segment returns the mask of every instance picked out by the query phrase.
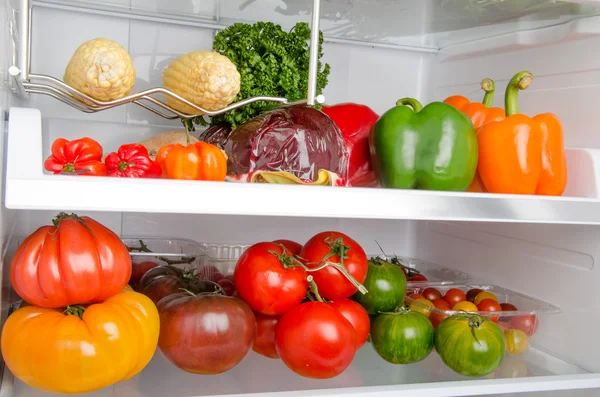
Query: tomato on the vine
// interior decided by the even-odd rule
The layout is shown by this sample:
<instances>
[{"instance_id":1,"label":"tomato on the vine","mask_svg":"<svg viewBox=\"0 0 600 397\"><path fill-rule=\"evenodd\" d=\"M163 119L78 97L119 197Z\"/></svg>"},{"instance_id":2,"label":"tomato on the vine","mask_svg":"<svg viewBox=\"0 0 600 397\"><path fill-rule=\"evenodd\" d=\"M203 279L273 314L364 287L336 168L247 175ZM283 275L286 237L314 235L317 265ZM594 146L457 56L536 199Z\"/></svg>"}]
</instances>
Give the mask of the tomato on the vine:
<instances>
[{"instance_id":1,"label":"tomato on the vine","mask_svg":"<svg viewBox=\"0 0 600 397\"><path fill-rule=\"evenodd\" d=\"M279 315L284 313L300 303L304 299L308 289L307 272L284 246L270 242L256 243L247 249L238 260L234 273L234 282L237 293L253 310L266 315Z\"/></svg>"},{"instance_id":2,"label":"tomato on the vine","mask_svg":"<svg viewBox=\"0 0 600 397\"><path fill-rule=\"evenodd\" d=\"M368 314L364 308L357 302L347 299L343 299L330 302L330 305L339 311L354 327L356 334L356 351L365 344L368 338L370 330L370 319Z\"/></svg>"},{"instance_id":3,"label":"tomato on the vine","mask_svg":"<svg viewBox=\"0 0 600 397\"><path fill-rule=\"evenodd\" d=\"M314 269L328 264L331 264L311 273L322 297L331 300L347 298L357 292L358 288L350 279L348 275L358 283L363 283L366 278L368 267L368 259L362 247L355 241L346 235L338 232L322 232L312 237L304 246L300 252L300 256L308 267Z\"/></svg>"},{"instance_id":4,"label":"tomato on the vine","mask_svg":"<svg viewBox=\"0 0 600 397\"><path fill-rule=\"evenodd\" d=\"M325 379L332 378L342 373L351 363L354 357L356 349L356 333L351 323L337 310L329 304L321 302L307 302L294 307L281 317L275 329L275 342L277 351L282 361L293 371L308 378Z\"/></svg>"},{"instance_id":5,"label":"tomato on the vine","mask_svg":"<svg viewBox=\"0 0 600 397\"><path fill-rule=\"evenodd\" d=\"M256 320L256 335L253 346L254 351L266 357L273 358L279 358L275 345L275 328L279 320L280 316L268 316L254 311L254 313Z\"/></svg>"},{"instance_id":6,"label":"tomato on the vine","mask_svg":"<svg viewBox=\"0 0 600 397\"><path fill-rule=\"evenodd\" d=\"M460 289L454 288L452 288L447 291L446 292L443 298L443 299L449 303L451 307L462 301L466 301L466 296L464 292L463 293Z\"/></svg>"},{"instance_id":7,"label":"tomato on the vine","mask_svg":"<svg viewBox=\"0 0 600 397\"><path fill-rule=\"evenodd\" d=\"M283 245L285 247L289 250L292 255L298 255L302 249L302 245L294 241L285 239L279 239L281 240L277 240L273 241L274 243Z\"/></svg>"}]
</instances>

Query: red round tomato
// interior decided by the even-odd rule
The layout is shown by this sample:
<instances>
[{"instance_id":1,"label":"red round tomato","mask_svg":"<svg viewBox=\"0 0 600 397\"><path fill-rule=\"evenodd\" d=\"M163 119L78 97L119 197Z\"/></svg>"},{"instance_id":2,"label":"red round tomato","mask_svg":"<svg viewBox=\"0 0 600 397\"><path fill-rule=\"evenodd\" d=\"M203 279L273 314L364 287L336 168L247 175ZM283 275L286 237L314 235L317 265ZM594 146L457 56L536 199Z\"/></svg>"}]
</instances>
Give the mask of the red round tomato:
<instances>
[{"instance_id":1,"label":"red round tomato","mask_svg":"<svg viewBox=\"0 0 600 397\"><path fill-rule=\"evenodd\" d=\"M480 302L477 306L478 310L484 312L501 312L502 308L500 304L492 299L484 299L484 300ZM497 322L499 318L499 316L490 316L490 319L495 322Z\"/></svg>"},{"instance_id":2,"label":"red round tomato","mask_svg":"<svg viewBox=\"0 0 600 397\"><path fill-rule=\"evenodd\" d=\"M442 295L440 291L434 288L427 288L423 291L422 296L426 299L433 302L433 301L438 299L442 299Z\"/></svg>"},{"instance_id":3,"label":"red round tomato","mask_svg":"<svg viewBox=\"0 0 600 397\"><path fill-rule=\"evenodd\" d=\"M347 299L343 299L330 302L330 305L339 311L353 326L356 333L356 351L365 344L368 338L370 330L370 319L368 314L364 308L357 302Z\"/></svg>"},{"instance_id":4,"label":"red round tomato","mask_svg":"<svg viewBox=\"0 0 600 397\"><path fill-rule=\"evenodd\" d=\"M247 304L238 298L224 296L219 294L203 293L196 295L192 295L186 292L172 294L160 301L158 307L160 318L160 332L158 346L165 357L173 364L184 371L200 374L217 374L222 373L236 366L246 355L250 349L255 338L256 328L256 322L252 311Z\"/></svg>"},{"instance_id":5,"label":"red round tomato","mask_svg":"<svg viewBox=\"0 0 600 397\"><path fill-rule=\"evenodd\" d=\"M275 328L279 320L280 316L269 316L256 312L254 313L256 320L257 327L256 330L256 336L254 341L253 350L259 354L271 358L279 358L275 345Z\"/></svg>"},{"instance_id":6,"label":"red round tomato","mask_svg":"<svg viewBox=\"0 0 600 397\"><path fill-rule=\"evenodd\" d=\"M534 315L524 315L512 317L511 323L513 327L522 331L529 337L533 336L537 331L538 325L539 323L537 317Z\"/></svg>"},{"instance_id":7,"label":"red round tomato","mask_svg":"<svg viewBox=\"0 0 600 397\"><path fill-rule=\"evenodd\" d=\"M518 311L518 309L513 304L507 303L501 303L500 305L503 311Z\"/></svg>"},{"instance_id":8,"label":"red round tomato","mask_svg":"<svg viewBox=\"0 0 600 397\"><path fill-rule=\"evenodd\" d=\"M460 289L454 288L452 288L447 291L446 292L443 298L446 302L448 302L451 307L453 307L458 303L466 300L466 296L464 292L463 293Z\"/></svg>"},{"instance_id":9,"label":"red round tomato","mask_svg":"<svg viewBox=\"0 0 600 397\"><path fill-rule=\"evenodd\" d=\"M360 245L349 237L339 232L323 232L312 237L304 246L299 256L306 260L306 265L310 268L316 268L326 263L339 264L343 262L343 266L349 275L359 283L363 283L366 278L368 267L368 258ZM339 270L333 266L328 266L320 270L311 273L322 297L331 300L341 299L349 297L358 291L357 287ZM339 257L343 251L343 258Z\"/></svg>"},{"instance_id":10,"label":"red round tomato","mask_svg":"<svg viewBox=\"0 0 600 397\"><path fill-rule=\"evenodd\" d=\"M443 320L449 316L443 313L439 313L435 310L430 313L429 318L435 330ZM437 299L432 302L436 309L443 310L451 310L450 305L445 300L441 299Z\"/></svg>"},{"instance_id":11,"label":"red round tomato","mask_svg":"<svg viewBox=\"0 0 600 397\"><path fill-rule=\"evenodd\" d=\"M144 261L140 262L132 262L132 273L129 281L135 285L136 285L144 274L149 270L155 267L159 266L159 264L153 261Z\"/></svg>"},{"instance_id":12,"label":"red round tomato","mask_svg":"<svg viewBox=\"0 0 600 397\"><path fill-rule=\"evenodd\" d=\"M283 245L284 246L289 250L292 255L298 255L302 249L302 245L294 241L283 239L279 239L281 240L277 240L273 241L274 243Z\"/></svg>"},{"instance_id":13,"label":"red round tomato","mask_svg":"<svg viewBox=\"0 0 600 397\"><path fill-rule=\"evenodd\" d=\"M284 313L300 303L304 298L308 290L307 274L305 269L295 260L287 249L275 243L264 242L256 244L247 249L238 260L234 273L234 282L238 295L257 312L268 315L279 315Z\"/></svg>"},{"instance_id":14,"label":"red round tomato","mask_svg":"<svg viewBox=\"0 0 600 397\"><path fill-rule=\"evenodd\" d=\"M424 282L429 280L423 275L419 273L413 275L408 277L407 280L409 282Z\"/></svg>"},{"instance_id":15,"label":"red round tomato","mask_svg":"<svg viewBox=\"0 0 600 397\"><path fill-rule=\"evenodd\" d=\"M103 225L88 217L79 217L73 214L60 213L54 221L56 226L42 226L26 238L18 248L10 265L10 280L13 287L20 297L32 305L47 308L57 308L77 304L101 302L118 293L128 284L132 270L131 258L126 246L118 236Z\"/></svg>"},{"instance_id":16,"label":"red round tomato","mask_svg":"<svg viewBox=\"0 0 600 397\"><path fill-rule=\"evenodd\" d=\"M320 379L332 378L342 373L351 363L354 357L356 349L356 335L353 325L337 310L328 304L320 302L307 302L293 308L281 317L275 329L275 341L277 352L284 363L293 371L305 377Z\"/></svg>"}]
</instances>

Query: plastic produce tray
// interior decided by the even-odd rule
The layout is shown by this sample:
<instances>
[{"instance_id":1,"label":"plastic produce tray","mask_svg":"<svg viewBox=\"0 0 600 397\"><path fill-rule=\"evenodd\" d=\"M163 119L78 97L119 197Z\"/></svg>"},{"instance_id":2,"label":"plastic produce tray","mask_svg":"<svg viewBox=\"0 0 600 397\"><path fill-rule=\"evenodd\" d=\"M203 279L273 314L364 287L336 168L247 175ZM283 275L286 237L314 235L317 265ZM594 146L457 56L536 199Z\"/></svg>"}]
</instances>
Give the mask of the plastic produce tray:
<instances>
[{"instance_id":1,"label":"plastic produce tray","mask_svg":"<svg viewBox=\"0 0 600 397\"><path fill-rule=\"evenodd\" d=\"M400 265L404 268L407 276L407 287L411 290L419 287L423 285L431 285L429 286L441 285L467 284L471 282L471 277L467 274L438 264L414 258L402 256L389 256L377 255L381 258L393 263ZM427 281L417 281L410 280L410 276L420 274L426 277ZM376 254L369 257L377 256Z\"/></svg>"},{"instance_id":2,"label":"plastic produce tray","mask_svg":"<svg viewBox=\"0 0 600 397\"><path fill-rule=\"evenodd\" d=\"M134 262L153 261L161 265L165 265L169 264L184 267L198 267L202 262L203 258L207 252L205 247L201 244L195 241L187 239L165 238L141 238L127 237L121 239L130 250L130 254ZM144 248L152 252L143 252Z\"/></svg>"}]
</instances>

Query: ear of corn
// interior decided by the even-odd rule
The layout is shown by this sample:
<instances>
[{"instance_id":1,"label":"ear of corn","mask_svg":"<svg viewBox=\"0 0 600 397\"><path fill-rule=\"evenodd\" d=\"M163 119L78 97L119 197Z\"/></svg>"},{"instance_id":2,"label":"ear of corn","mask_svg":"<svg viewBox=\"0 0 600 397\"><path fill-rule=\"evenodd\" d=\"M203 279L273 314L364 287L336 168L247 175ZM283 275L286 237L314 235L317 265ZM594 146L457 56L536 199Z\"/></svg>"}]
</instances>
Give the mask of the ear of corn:
<instances>
[{"instance_id":1,"label":"ear of corn","mask_svg":"<svg viewBox=\"0 0 600 397\"><path fill-rule=\"evenodd\" d=\"M97 38L86 42L79 46L67 66L64 77L65 83L81 92L86 94L97 100L106 101L118 99L128 95L135 82L135 71L131 57L123 47L114 41L103 38Z\"/></svg>"}]
</instances>

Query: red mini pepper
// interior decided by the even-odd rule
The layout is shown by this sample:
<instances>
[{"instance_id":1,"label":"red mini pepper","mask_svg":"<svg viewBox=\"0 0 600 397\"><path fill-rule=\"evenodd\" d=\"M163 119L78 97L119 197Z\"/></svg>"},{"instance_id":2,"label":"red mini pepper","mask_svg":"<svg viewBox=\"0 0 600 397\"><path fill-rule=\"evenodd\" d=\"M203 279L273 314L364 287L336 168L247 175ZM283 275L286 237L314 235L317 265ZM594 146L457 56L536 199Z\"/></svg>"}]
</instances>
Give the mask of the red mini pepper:
<instances>
[{"instance_id":1,"label":"red mini pepper","mask_svg":"<svg viewBox=\"0 0 600 397\"><path fill-rule=\"evenodd\" d=\"M345 103L332 106L323 106L323 112L329 116L335 123L341 131L350 155L348 171L348 180L352 186L365 187L377 187L378 183L371 160L370 153L369 143L368 139L371 128L379 118L377 114L367 106L353 103Z\"/></svg>"},{"instance_id":2,"label":"red mini pepper","mask_svg":"<svg viewBox=\"0 0 600 397\"><path fill-rule=\"evenodd\" d=\"M142 144L127 144L120 146L117 152L112 152L106 157L105 162L108 170L107 172L109 176L142 178L157 178L161 176L162 171L160 165L149 157L148 151Z\"/></svg>"},{"instance_id":3,"label":"red mini pepper","mask_svg":"<svg viewBox=\"0 0 600 397\"><path fill-rule=\"evenodd\" d=\"M95 140L86 137L70 141L63 138L59 138L54 141L51 148L51 154L44 163L44 168L56 174L68 174L106 176L107 171L106 166L102 161L103 150L100 144Z\"/></svg>"}]
</instances>

